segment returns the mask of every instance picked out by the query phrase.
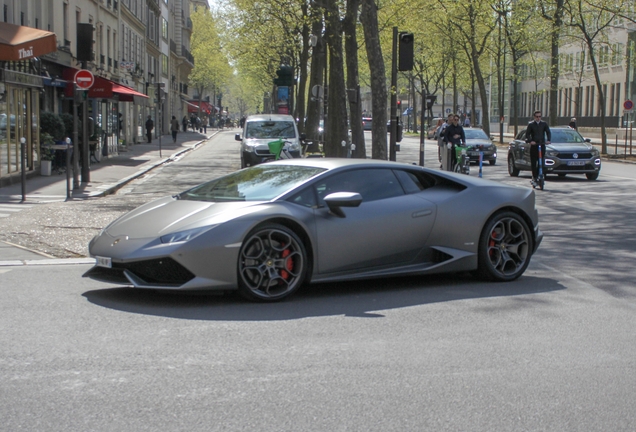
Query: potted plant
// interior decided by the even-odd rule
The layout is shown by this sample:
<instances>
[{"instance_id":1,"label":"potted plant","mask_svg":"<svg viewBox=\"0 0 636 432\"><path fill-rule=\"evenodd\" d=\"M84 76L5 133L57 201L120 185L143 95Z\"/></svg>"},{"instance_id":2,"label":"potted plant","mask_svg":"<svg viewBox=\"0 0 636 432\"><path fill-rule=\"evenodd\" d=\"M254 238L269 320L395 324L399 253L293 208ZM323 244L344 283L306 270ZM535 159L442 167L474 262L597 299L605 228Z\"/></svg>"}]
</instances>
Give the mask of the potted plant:
<instances>
[{"instance_id":1,"label":"potted plant","mask_svg":"<svg viewBox=\"0 0 636 432\"><path fill-rule=\"evenodd\" d=\"M53 136L47 133L43 133L41 136L41 153L40 151L41 161L40 165L41 171L41 175L46 176L50 176L52 172L52 164L55 157L55 150L50 147L55 144Z\"/></svg>"}]
</instances>

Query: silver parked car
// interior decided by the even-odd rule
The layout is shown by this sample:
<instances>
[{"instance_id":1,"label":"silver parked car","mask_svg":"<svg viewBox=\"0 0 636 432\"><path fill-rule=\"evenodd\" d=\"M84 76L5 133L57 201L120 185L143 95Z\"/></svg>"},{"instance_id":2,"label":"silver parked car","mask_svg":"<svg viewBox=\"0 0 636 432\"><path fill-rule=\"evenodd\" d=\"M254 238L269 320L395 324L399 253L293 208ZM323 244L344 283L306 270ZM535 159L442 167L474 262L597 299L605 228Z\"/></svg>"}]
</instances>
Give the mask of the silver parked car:
<instances>
[{"instance_id":1,"label":"silver parked car","mask_svg":"<svg viewBox=\"0 0 636 432\"><path fill-rule=\"evenodd\" d=\"M544 174L555 174L563 178L569 174L583 174L590 180L596 180L600 174L601 166L600 152L590 144L590 139L583 138L577 130L566 127L553 127L551 131L551 144L546 145L545 165ZM525 130L518 133L514 141L510 143L508 155L508 171L511 176L517 177L521 170L531 170L530 157L530 144L526 143Z\"/></svg>"},{"instance_id":2,"label":"silver parked car","mask_svg":"<svg viewBox=\"0 0 636 432\"><path fill-rule=\"evenodd\" d=\"M301 158L260 164L202 184L179 194L148 203L115 220L90 242L89 249L97 264L84 275L107 282L140 288L172 290L236 290L249 299L263 301L280 300L292 294L304 284L406 275L423 275L448 272L471 271L482 278L495 281L512 281L523 274L542 239L533 190L509 186L478 178L385 161L349 159L311 159Z\"/></svg>"}]
</instances>

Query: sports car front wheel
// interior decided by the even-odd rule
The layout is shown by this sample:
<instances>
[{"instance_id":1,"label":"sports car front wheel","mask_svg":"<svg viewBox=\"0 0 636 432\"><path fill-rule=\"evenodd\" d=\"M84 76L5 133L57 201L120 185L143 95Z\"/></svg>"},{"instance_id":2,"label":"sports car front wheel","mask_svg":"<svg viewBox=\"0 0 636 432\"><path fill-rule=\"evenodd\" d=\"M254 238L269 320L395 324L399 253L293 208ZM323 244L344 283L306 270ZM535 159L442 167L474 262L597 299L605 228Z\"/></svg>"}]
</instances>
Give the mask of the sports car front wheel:
<instances>
[{"instance_id":1,"label":"sports car front wheel","mask_svg":"<svg viewBox=\"0 0 636 432\"><path fill-rule=\"evenodd\" d=\"M294 293L302 284L305 278L307 270L307 256L303 243L295 233L284 226L277 224L267 224L258 227L248 234L240 250L238 264L238 288L241 295L250 300L263 301L275 301L280 300Z\"/></svg>"},{"instance_id":2,"label":"sports car front wheel","mask_svg":"<svg viewBox=\"0 0 636 432\"><path fill-rule=\"evenodd\" d=\"M478 260L478 275L484 279L496 281L511 281L522 275L529 264L533 248L533 240L532 233L524 220L514 212L501 212L496 214L486 223L480 238Z\"/></svg>"}]
</instances>

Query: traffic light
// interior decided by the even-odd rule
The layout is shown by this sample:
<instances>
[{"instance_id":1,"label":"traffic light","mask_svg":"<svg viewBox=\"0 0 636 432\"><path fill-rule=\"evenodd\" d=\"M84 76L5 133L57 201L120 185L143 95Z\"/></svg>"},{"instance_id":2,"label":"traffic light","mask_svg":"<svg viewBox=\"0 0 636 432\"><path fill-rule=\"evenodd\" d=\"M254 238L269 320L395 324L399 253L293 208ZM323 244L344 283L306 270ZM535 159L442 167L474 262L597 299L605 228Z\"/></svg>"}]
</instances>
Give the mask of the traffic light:
<instances>
[{"instance_id":1,"label":"traffic light","mask_svg":"<svg viewBox=\"0 0 636 432\"><path fill-rule=\"evenodd\" d=\"M399 35L399 52L398 71L409 71L413 69L414 45L414 37L412 33L400 32Z\"/></svg>"},{"instance_id":2,"label":"traffic light","mask_svg":"<svg viewBox=\"0 0 636 432\"><path fill-rule=\"evenodd\" d=\"M275 78L273 81L276 86L293 86L293 81L294 81L293 77L294 73L293 68L290 66L285 65L281 65L276 72L278 78Z\"/></svg>"},{"instance_id":3,"label":"traffic light","mask_svg":"<svg viewBox=\"0 0 636 432\"><path fill-rule=\"evenodd\" d=\"M399 116L401 112L401 101L399 100L397 100L397 110Z\"/></svg>"}]
</instances>

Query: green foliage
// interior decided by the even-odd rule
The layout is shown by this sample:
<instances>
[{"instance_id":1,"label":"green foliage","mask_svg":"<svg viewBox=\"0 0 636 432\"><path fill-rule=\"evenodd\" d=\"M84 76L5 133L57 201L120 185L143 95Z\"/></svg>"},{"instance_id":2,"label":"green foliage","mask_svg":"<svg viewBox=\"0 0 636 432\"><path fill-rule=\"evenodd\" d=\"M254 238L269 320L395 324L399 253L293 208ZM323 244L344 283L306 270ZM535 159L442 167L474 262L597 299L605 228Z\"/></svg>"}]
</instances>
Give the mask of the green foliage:
<instances>
[{"instance_id":1,"label":"green foliage","mask_svg":"<svg viewBox=\"0 0 636 432\"><path fill-rule=\"evenodd\" d=\"M60 116L64 124L65 129L64 136L65 137L71 137L73 132L73 122L74 120L72 115L67 113L64 113L60 115ZM79 131L82 128L78 128Z\"/></svg>"},{"instance_id":2,"label":"green foliage","mask_svg":"<svg viewBox=\"0 0 636 432\"><path fill-rule=\"evenodd\" d=\"M46 111L42 111L40 115L40 126L41 138L42 142L45 142L45 136L50 138L52 141L64 139L65 126L60 116L56 114Z\"/></svg>"}]
</instances>

